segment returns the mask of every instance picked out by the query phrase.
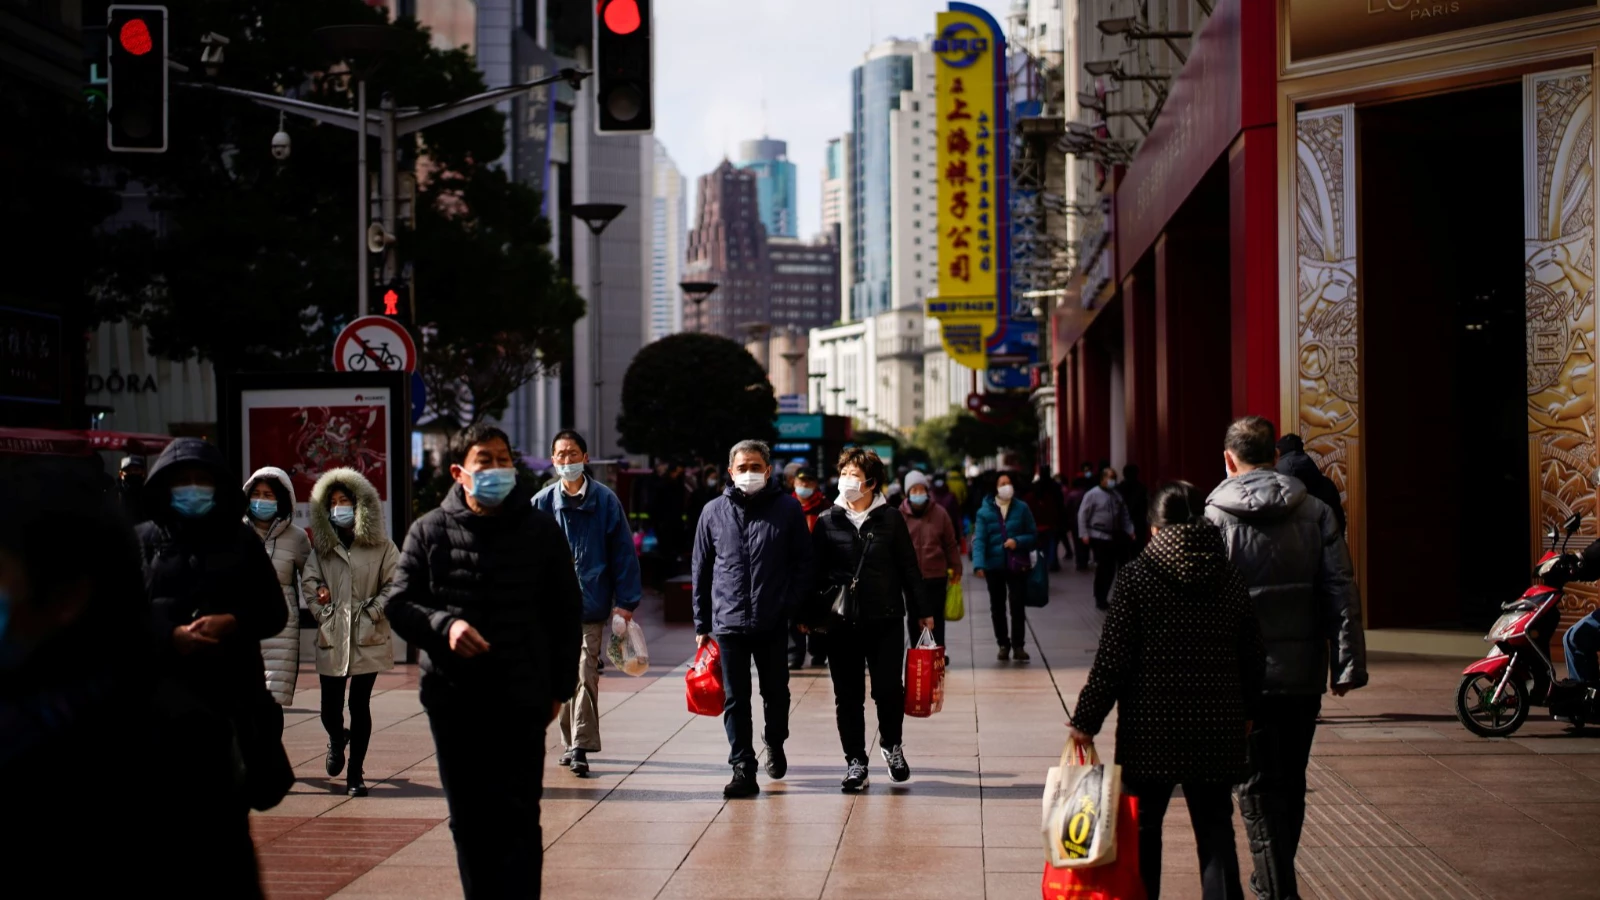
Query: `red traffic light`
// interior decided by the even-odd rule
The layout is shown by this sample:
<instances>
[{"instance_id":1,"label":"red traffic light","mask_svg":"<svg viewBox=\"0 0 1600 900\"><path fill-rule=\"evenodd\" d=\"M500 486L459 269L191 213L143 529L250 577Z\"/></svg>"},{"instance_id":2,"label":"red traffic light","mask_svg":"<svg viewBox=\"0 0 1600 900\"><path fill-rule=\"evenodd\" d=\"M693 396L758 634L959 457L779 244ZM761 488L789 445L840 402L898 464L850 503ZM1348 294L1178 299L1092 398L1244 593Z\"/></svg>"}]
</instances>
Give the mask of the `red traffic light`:
<instances>
[{"instance_id":1,"label":"red traffic light","mask_svg":"<svg viewBox=\"0 0 1600 900\"><path fill-rule=\"evenodd\" d=\"M390 289L385 292L382 299L385 307L384 314L394 316L399 314L397 309L398 305L399 297L395 290Z\"/></svg>"},{"instance_id":2,"label":"red traffic light","mask_svg":"<svg viewBox=\"0 0 1600 900\"><path fill-rule=\"evenodd\" d=\"M153 42L149 28L143 19L135 18L126 21L118 33L118 39L121 46L126 52L136 56L141 56L153 50Z\"/></svg>"},{"instance_id":3,"label":"red traffic light","mask_svg":"<svg viewBox=\"0 0 1600 900\"><path fill-rule=\"evenodd\" d=\"M642 21L637 0L599 0L602 4L602 18L608 30L615 34L623 35L630 34L639 29Z\"/></svg>"}]
</instances>

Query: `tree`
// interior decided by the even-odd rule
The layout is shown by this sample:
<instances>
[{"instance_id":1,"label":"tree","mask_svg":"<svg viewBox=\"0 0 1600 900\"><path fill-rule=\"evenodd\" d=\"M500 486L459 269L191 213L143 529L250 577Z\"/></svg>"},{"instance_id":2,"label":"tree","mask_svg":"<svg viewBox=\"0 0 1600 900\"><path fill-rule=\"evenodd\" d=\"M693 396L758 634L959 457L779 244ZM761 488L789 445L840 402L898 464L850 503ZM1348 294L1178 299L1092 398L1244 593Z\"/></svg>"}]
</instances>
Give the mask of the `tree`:
<instances>
[{"instance_id":1,"label":"tree","mask_svg":"<svg viewBox=\"0 0 1600 900\"><path fill-rule=\"evenodd\" d=\"M963 455L955 451L951 445L951 430L962 414L958 410L945 415L926 419L916 427L912 441L913 445L925 451L929 456L930 463L936 471L945 471L960 466L963 461Z\"/></svg>"},{"instance_id":2,"label":"tree","mask_svg":"<svg viewBox=\"0 0 1600 900\"><path fill-rule=\"evenodd\" d=\"M721 460L732 445L743 439L774 441L777 404L772 387L761 365L740 344L719 336L687 333L669 336L642 348L625 373L621 398L622 412L617 421L621 446L630 452L659 458Z\"/></svg>"},{"instance_id":3,"label":"tree","mask_svg":"<svg viewBox=\"0 0 1600 900\"><path fill-rule=\"evenodd\" d=\"M152 351L176 359L198 355L225 371L325 370L335 333L355 315L356 197L350 177L357 151L355 133L290 117L283 123L293 139L291 159L278 163L268 150L280 116L238 97L173 86L168 153L144 157L120 156L114 161L153 190L153 207L164 214L165 234L125 229L102 252L101 316L129 318L146 329ZM503 117L490 108L422 131L407 157L426 161L427 176L419 186L412 232L399 235L399 259L413 267L419 325L425 326L423 370L435 398L454 394L444 389L464 377L472 389L477 418L500 410L510 392L544 368L562 362L583 303L549 252L550 229L538 193L488 166L504 152ZM360 0L281 3L270 0L170 0L173 55L199 73L200 35L215 31L231 38L218 83L330 105L354 107L353 86L330 69L312 33L327 25L383 23L385 12ZM369 106L391 93L399 106L429 106L482 92L484 81L466 50L438 50L412 19L396 21L397 45L369 81ZM376 172L376 145L368 153Z\"/></svg>"},{"instance_id":4,"label":"tree","mask_svg":"<svg viewBox=\"0 0 1600 900\"><path fill-rule=\"evenodd\" d=\"M1039 422L1031 403L1024 402L1017 405L1008 417L985 421L965 411L958 414L950 429L948 443L952 451L978 459L995 456L1003 450L1011 450L1019 456L1019 468L1031 471L1037 458Z\"/></svg>"}]
</instances>

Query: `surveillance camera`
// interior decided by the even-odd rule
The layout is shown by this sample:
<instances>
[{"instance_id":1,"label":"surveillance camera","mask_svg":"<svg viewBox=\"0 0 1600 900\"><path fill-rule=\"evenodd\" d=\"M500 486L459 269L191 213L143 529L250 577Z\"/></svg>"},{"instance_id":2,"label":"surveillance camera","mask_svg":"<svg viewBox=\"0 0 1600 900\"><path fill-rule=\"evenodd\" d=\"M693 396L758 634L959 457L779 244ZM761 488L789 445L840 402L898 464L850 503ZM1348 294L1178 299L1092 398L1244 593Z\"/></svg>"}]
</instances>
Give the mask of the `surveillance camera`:
<instances>
[{"instance_id":1,"label":"surveillance camera","mask_svg":"<svg viewBox=\"0 0 1600 900\"><path fill-rule=\"evenodd\" d=\"M282 161L289 159L291 152L291 140L287 132L280 130L274 134L271 140L271 154L277 160Z\"/></svg>"}]
</instances>

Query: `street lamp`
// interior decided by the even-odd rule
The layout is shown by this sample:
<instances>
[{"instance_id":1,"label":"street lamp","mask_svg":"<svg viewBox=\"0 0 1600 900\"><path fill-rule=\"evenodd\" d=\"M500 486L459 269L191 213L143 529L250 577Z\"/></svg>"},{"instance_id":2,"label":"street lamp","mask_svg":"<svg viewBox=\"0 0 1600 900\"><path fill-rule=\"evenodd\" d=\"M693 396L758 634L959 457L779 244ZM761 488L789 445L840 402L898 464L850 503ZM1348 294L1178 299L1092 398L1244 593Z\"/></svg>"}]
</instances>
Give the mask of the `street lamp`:
<instances>
[{"instance_id":1,"label":"street lamp","mask_svg":"<svg viewBox=\"0 0 1600 900\"><path fill-rule=\"evenodd\" d=\"M685 298L694 304L695 318L695 332L700 333L704 331L704 324L701 318L702 305L718 287L718 283L709 281L681 281L679 286L683 293Z\"/></svg>"},{"instance_id":2,"label":"street lamp","mask_svg":"<svg viewBox=\"0 0 1600 900\"><path fill-rule=\"evenodd\" d=\"M593 238L592 285L591 299L588 310L591 351L591 365L593 373L592 438L600 455L604 455L602 404L603 377L600 357L599 316L601 305L602 270L601 265L601 234L626 208L624 204L606 203L574 204L571 209L572 215L586 224Z\"/></svg>"},{"instance_id":3,"label":"street lamp","mask_svg":"<svg viewBox=\"0 0 1600 900\"><path fill-rule=\"evenodd\" d=\"M827 376L826 373L812 372L808 372L808 379L816 383L817 386L815 391L816 401L816 412L822 412L823 399L822 396L822 386Z\"/></svg>"},{"instance_id":4,"label":"street lamp","mask_svg":"<svg viewBox=\"0 0 1600 900\"><path fill-rule=\"evenodd\" d=\"M832 407L834 415L838 415L839 401L839 394L843 393L846 389L842 387L835 387L828 390L834 395Z\"/></svg>"}]
</instances>

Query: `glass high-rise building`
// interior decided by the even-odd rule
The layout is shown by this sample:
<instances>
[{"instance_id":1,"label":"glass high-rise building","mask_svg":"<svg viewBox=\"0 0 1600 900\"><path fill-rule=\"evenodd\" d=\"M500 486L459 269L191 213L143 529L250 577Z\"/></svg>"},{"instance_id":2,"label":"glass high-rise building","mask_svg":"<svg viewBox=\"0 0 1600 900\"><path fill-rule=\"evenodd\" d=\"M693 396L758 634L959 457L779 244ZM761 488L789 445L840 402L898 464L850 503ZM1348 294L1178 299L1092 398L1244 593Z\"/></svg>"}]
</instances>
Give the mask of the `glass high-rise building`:
<instances>
[{"instance_id":1,"label":"glass high-rise building","mask_svg":"<svg viewBox=\"0 0 1600 900\"><path fill-rule=\"evenodd\" d=\"M852 71L852 137L847 188L850 193L850 272L845 274L850 293L850 319L859 320L894 308L892 259L893 251L892 223L891 112L900 108L901 92L913 88L913 58L919 48L916 42L891 40L879 44L869 51L863 64Z\"/></svg>"},{"instance_id":2,"label":"glass high-rise building","mask_svg":"<svg viewBox=\"0 0 1600 900\"><path fill-rule=\"evenodd\" d=\"M764 137L758 140L741 141L737 163L738 168L752 170L757 175L757 193L760 215L770 237L796 237L798 229L796 187L796 166L787 159L787 142Z\"/></svg>"}]
</instances>

